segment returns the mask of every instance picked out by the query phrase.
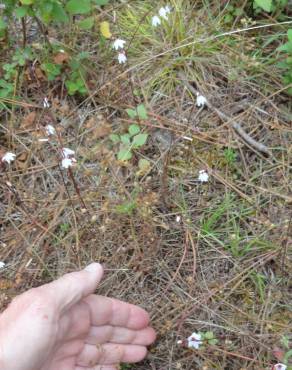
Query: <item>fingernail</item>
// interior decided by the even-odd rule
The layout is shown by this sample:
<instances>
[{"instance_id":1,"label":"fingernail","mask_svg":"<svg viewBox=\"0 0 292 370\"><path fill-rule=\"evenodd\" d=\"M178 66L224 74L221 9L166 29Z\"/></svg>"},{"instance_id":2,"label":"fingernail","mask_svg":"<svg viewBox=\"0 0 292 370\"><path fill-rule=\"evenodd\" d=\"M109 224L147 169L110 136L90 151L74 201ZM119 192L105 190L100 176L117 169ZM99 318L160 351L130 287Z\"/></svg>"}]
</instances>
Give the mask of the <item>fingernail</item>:
<instances>
[{"instance_id":1,"label":"fingernail","mask_svg":"<svg viewBox=\"0 0 292 370\"><path fill-rule=\"evenodd\" d=\"M93 263L84 268L85 271L93 273L96 273L100 265L101 264L95 263Z\"/></svg>"}]
</instances>

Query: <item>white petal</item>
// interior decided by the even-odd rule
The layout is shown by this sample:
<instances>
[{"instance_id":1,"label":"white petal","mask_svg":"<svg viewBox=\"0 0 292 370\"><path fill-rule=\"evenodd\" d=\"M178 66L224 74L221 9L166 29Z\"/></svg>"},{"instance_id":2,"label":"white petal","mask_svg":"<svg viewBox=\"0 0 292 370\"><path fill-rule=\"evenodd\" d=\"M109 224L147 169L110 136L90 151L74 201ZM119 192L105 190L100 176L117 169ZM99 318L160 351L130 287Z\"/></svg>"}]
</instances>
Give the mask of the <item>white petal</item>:
<instances>
[{"instance_id":1,"label":"white petal","mask_svg":"<svg viewBox=\"0 0 292 370\"><path fill-rule=\"evenodd\" d=\"M273 366L273 370L286 370L287 368L287 366L286 365L281 363L277 363L277 364Z\"/></svg>"},{"instance_id":2,"label":"white petal","mask_svg":"<svg viewBox=\"0 0 292 370\"><path fill-rule=\"evenodd\" d=\"M163 7L162 6L159 10L159 15L166 20L168 19L167 15L169 12L167 11L169 10Z\"/></svg>"},{"instance_id":3,"label":"white petal","mask_svg":"<svg viewBox=\"0 0 292 370\"><path fill-rule=\"evenodd\" d=\"M124 54L126 53L119 53L118 56L118 61L121 65L122 64L126 63L127 59L126 55Z\"/></svg>"},{"instance_id":4,"label":"white petal","mask_svg":"<svg viewBox=\"0 0 292 370\"><path fill-rule=\"evenodd\" d=\"M155 15L155 16L152 17L152 26L155 27L161 24L161 21L159 17Z\"/></svg>"},{"instance_id":5,"label":"white petal","mask_svg":"<svg viewBox=\"0 0 292 370\"><path fill-rule=\"evenodd\" d=\"M62 161L61 166L66 169L68 169L70 167L74 166L75 162L76 164L76 159L74 158L66 158L62 159Z\"/></svg>"},{"instance_id":6,"label":"white petal","mask_svg":"<svg viewBox=\"0 0 292 370\"><path fill-rule=\"evenodd\" d=\"M203 95L199 94L197 94L196 105L199 107L204 107L206 105L207 101L207 100Z\"/></svg>"},{"instance_id":7,"label":"white petal","mask_svg":"<svg viewBox=\"0 0 292 370\"><path fill-rule=\"evenodd\" d=\"M51 125L49 124L45 127L46 133L48 136L53 135L57 134L56 133L56 132L55 128Z\"/></svg>"},{"instance_id":8,"label":"white petal","mask_svg":"<svg viewBox=\"0 0 292 370\"><path fill-rule=\"evenodd\" d=\"M10 163L14 161L16 157L16 155L15 154L11 152L8 152L4 154L1 160L3 161L1 162L5 162L9 164Z\"/></svg>"},{"instance_id":9,"label":"white petal","mask_svg":"<svg viewBox=\"0 0 292 370\"><path fill-rule=\"evenodd\" d=\"M209 174L204 170L200 170L199 173L198 179L199 181L205 183L203 182L208 182L209 178Z\"/></svg>"},{"instance_id":10,"label":"white petal","mask_svg":"<svg viewBox=\"0 0 292 370\"><path fill-rule=\"evenodd\" d=\"M125 48L124 47L124 43L125 45L126 41L121 39L116 39L113 44L113 49L117 50Z\"/></svg>"},{"instance_id":11,"label":"white petal","mask_svg":"<svg viewBox=\"0 0 292 370\"><path fill-rule=\"evenodd\" d=\"M50 108L50 104L47 97L45 97L43 101L43 107L46 108Z\"/></svg>"},{"instance_id":12,"label":"white petal","mask_svg":"<svg viewBox=\"0 0 292 370\"><path fill-rule=\"evenodd\" d=\"M69 148L62 148L62 154L64 158L68 158L69 156L73 156L75 155L75 151Z\"/></svg>"},{"instance_id":13,"label":"white petal","mask_svg":"<svg viewBox=\"0 0 292 370\"><path fill-rule=\"evenodd\" d=\"M6 264L2 261L0 261L0 269L4 268Z\"/></svg>"}]
</instances>

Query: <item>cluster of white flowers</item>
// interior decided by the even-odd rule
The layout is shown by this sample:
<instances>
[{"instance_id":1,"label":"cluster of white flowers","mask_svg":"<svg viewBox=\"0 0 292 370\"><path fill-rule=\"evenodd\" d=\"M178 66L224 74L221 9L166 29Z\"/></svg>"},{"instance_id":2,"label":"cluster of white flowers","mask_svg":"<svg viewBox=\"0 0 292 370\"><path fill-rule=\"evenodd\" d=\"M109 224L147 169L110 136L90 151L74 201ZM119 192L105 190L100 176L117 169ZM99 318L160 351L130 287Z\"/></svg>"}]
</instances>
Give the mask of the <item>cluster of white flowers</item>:
<instances>
[{"instance_id":1,"label":"cluster of white flowers","mask_svg":"<svg viewBox=\"0 0 292 370\"><path fill-rule=\"evenodd\" d=\"M9 164L15 160L16 156L15 154L11 152L8 152L4 154L1 159L2 162L5 162Z\"/></svg>"},{"instance_id":2,"label":"cluster of white flowers","mask_svg":"<svg viewBox=\"0 0 292 370\"><path fill-rule=\"evenodd\" d=\"M162 22L162 20L160 19L168 20L168 14L172 13L171 12L171 10L170 6L166 5L167 6L163 7L160 8L158 14L160 15L154 15L152 18L152 26L155 27L159 26Z\"/></svg>"},{"instance_id":3,"label":"cluster of white flowers","mask_svg":"<svg viewBox=\"0 0 292 370\"><path fill-rule=\"evenodd\" d=\"M62 160L61 164L62 168L68 169L69 168L73 166L77 162L75 158L74 159L75 151L69 148L62 148L61 152L62 154Z\"/></svg>"},{"instance_id":4,"label":"cluster of white flowers","mask_svg":"<svg viewBox=\"0 0 292 370\"><path fill-rule=\"evenodd\" d=\"M203 183L208 182L209 178L209 174L205 171L207 170L200 170L199 172L198 181L202 182Z\"/></svg>"},{"instance_id":5,"label":"cluster of white flowers","mask_svg":"<svg viewBox=\"0 0 292 370\"><path fill-rule=\"evenodd\" d=\"M188 348L190 348L199 349L199 348L203 342L202 339L201 334L194 332L187 338L187 342Z\"/></svg>"},{"instance_id":6,"label":"cluster of white flowers","mask_svg":"<svg viewBox=\"0 0 292 370\"><path fill-rule=\"evenodd\" d=\"M4 268L6 264L2 261L0 261L0 269Z\"/></svg>"},{"instance_id":7,"label":"cluster of white flowers","mask_svg":"<svg viewBox=\"0 0 292 370\"><path fill-rule=\"evenodd\" d=\"M122 64L126 63L127 59L126 53L124 49L124 44L125 46L126 41L121 39L117 39L113 42L113 46L112 44L114 50L118 51L118 55L117 58L119 63Z\"/></svg>"}]
</instances>

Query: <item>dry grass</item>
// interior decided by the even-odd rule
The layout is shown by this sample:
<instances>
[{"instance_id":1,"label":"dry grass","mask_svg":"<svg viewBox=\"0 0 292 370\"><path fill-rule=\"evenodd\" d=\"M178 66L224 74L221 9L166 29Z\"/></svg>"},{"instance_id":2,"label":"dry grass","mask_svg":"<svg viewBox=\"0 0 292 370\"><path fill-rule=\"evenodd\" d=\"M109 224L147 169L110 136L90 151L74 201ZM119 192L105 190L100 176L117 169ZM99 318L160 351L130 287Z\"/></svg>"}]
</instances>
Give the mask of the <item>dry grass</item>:
<instances>
[{"instance_id":1,"label":"dry grass","mask_svg":"<svg viewBox=\"0 0 292 370\"><path fill-rule=\"evenodd\" d=\"M0 198L1 235L0 260L7 262L0 279L0 306L4 307L14 295L94 261L105 263L106 275L99 292L141 305L151 313L152 323L158 333L158 339L144 363L128 368L162 370L189 369L269 369L277 360L272 352L281 345L281 337L289 335L291 321L289 287L291 264L288 247L291 241L291 101L281 85L281 76L274 63L276 51L288 26L273 27L274 19L263 19L258 21L272 26L213 39L212 35L239 28L240 18L227 27L222 22L225 8L220 9L214 4L172 1L176 13L171 17L176 27L166 26L155 33L149 25L150 15L143 17L151 8L148 2L134 1L128 6L118 5L115 33L133 41L129 50L129 68L124 70L111 61L112 55L108 50L92 57L94 68L87 79L91 97L85 99L68 97L59 82L55 84L28 80L24 72L21 88L23 106L1 112L0 143L3 151L9 149L18 154L14 165L1 169ZM125 107L133 106L144 101L150 118L142 123L149 134L147 145L135 153L134 159L123 167L115 158L116 149L107 137L110 132L122 132L130 122L125 112ZM228 122L223 122L211 109L198 109L194 104L195 98L178 77L178 71L183 71L192 85L206 95L213 105L239 120L252 137L270 148L272 156L267 158L244 143L235 133ZM193 331L213 331L219 343L194 352L176 344L177 340L185 338ZM77 151L78 165L71 174L59 169L57 151L61 144ZM55 124L60 139L52 138L49 143L38 143L46 123ZM139 158L147 158L151 164L149 171L142 176L137 175ZM49 96L53 106L47 110L29 107L26 103L40 105L43 96ZM200 169L208 169L211 180L205 185L196 181ZM96 34L86 34L86 50L93 51ZM76 50L84 48L77 33L69 47ZM133 212L121 213L116 207L122 204L133 204ZM209 38L208 42L184 46L195 38ZM30 112L36 112L32 123L27 118ZM72 178L81 192L76 191Z\"/></svg>"}]
</instances>

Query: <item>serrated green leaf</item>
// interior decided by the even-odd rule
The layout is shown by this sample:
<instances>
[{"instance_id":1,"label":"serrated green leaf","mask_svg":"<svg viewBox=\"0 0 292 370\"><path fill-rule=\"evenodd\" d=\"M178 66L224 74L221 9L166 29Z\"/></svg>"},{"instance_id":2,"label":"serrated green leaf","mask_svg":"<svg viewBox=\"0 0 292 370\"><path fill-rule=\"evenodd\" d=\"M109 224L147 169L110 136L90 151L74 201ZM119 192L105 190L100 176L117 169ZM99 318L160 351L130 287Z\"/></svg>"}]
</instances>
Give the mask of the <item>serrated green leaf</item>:
<instances>
[{"instance_id":1,"label":"serrated green leaf","mask_svg":"<svg viewBox=\"0 0 292 370\"><path fill-rule=\"evenodd\" d=\"M267 12L271 12L272 10L272 0L254 0L256 4L257 5L265 11Z\"/></svg>"},{"instance_id":2,"label":"serrated green leaf","mask_svg":"<svg viewBox=\"0 0 292 370\"><path fill-rule=\"evenodd\" d=\"M126 109L126 111L129 117L133 119L137 116L137 114L136 110L130 109Z\"/></svg>"},{"instance_id":3,"label":"serrated green leaf","mask_svg":"<svg viewBox=\"0 0 292 370\"><path fill-rule=\"evenodd\" d=\"M133 149L134 148L138 148L142 146L146 143L148 136L148 134L139 134L135 136L134 136L132 144Z\"/></svg>"},{"instance_id":4,"label":"serrated green leaf","mask_svg":"<svg viewBox=\"0 0 292 370\"><path fill-rule=\"evenodd\" d=\"M94 17L90 17L86 18L78 22L78 26L82 29L84 30L88 30L92 28L94 24Z\"/></svg>"},{"instance_id":5,"label":"serrated green leaf","mask_svg":"<svg viewBox=\"0 0 292 370\"><path fill-rule=\"evenodd\" d=\"M137 111L138 115L141 120L149 118L148 117L147 112L145 107L144 104L140 104L139 106L138 104Z\"/></svg>"},{"instance_id":6,"label":"serrated green leaf","mask_svg":"<svg viewBox=\"0 0 292 370\"><path fill-rule=\"evenodd\" d=\"M125 148L120 149L117 156L118 160L122 161L126 161L131 159L132 157L132 153L129 147L125 147Z\"/></svg>"},{"instance_id":7,"label":"serrated green leaf","mask_svg":"<svg viewBox=\"0 0 292 370\"><path fill-rule=\"evenodd\" d=\"M85 14L91 11L91 4L90 0L69 0L67 4L66 3L66 8L69 13L73 15L78 14Z\"/></svg>"},{"instance_id":8,"label":"serrated green leaf","mask_svg":"<svg viewBox=\"0 0 292 370\"><path fill-rule=\"evenodd\" d=\"M120 138L119 135L115 134L110 134L109 136L110 140L114 143L118 143L120 142Z\"/></svg>"},{"instance_id":9,"label":"serrated green leaf","mask_svg":"<svg viewBox=\"0 0 292 370\"><path fill-rule=\"evenodd\" d=\"M133 136L139 133L140 131L140 127L138 126L139 125L133 124L129 126L128 130L130 135Z\"/></svg>"}]
</instances>

